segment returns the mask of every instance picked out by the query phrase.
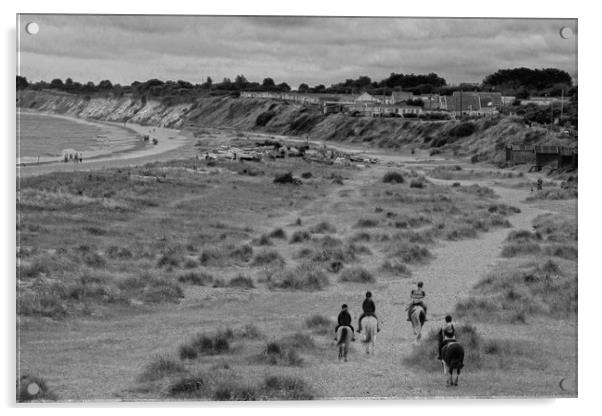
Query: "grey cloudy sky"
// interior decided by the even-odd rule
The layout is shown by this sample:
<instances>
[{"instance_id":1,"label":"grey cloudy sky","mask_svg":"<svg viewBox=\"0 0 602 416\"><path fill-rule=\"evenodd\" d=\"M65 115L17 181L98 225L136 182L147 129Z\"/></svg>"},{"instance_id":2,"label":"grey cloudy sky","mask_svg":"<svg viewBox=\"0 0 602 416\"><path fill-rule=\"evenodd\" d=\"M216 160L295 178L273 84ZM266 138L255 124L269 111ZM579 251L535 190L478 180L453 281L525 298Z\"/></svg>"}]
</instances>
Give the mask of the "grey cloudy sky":
<instances>
[{"instance_id":1,"label":"grey cloudy sky","mask_svg":"<svg viewBox=\"0 0 602 416\"><path fill-rule=\"evenodd\" d=\"M392 73L437 73L450 83L479 82L487 75L498 69L522 66L534 68L553 67L565 70L577 79L577 20L501 19L362 18L132 16L22 15L19 28L20 48L20 74L31 80L67 78L82 82L106 79L123 84L155 78L166 80L185 80L198 83L208 76L217 81L243 73L249 80L260 81L269 75L278 82L287 82L295 89L301 82L330 84L367 74L374 80L380 80ZM34 20L40 27L38 35L27 35L24 24ZM575 35L564 40L560 35L561 27L570 27Z\"/></svg>"}]
</instances>

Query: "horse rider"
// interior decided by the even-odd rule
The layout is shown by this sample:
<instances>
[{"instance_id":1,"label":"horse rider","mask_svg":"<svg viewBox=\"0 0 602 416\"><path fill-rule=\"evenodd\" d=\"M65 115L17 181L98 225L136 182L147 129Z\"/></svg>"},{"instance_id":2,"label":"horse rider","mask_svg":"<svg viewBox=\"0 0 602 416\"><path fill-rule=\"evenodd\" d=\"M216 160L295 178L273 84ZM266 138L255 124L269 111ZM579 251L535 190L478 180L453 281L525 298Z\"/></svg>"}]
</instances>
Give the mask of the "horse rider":
<instances>
[{"instance_id":1,"label":"horse rider","mask_svg":"<svg viewBox=\"0 0 602 416\"><path fill-rule=\"evenodd\" d=\"M439 332L439 340L438 355L437 359L441 361L442 350L444 346L451 342L456 342L455 333L455 329L453 324L451 315L447 315L445 318L445 322Z\"/></svg>"},{"instance_id":2,"label":"horse rider","mask_svg":"<svg viewBox=\"0 0 602 416\"><path fill-rule=\"evenodd\" d=\"M352 332L352 341L355 341L354 330L354 329L351 323L352 319L350 313L348 312L348 308L347 304L343 304L340 312L338 316L338 324L335 329L335 335L340 327L342 326L346 326L350 328ZM336 341L336 336L335 339Z\"/></svg>"},{"instance_id":3,"label":"horse rider","mask_svg":"<svg viewBox=\"0 0 602 416\"><path fill-rule=\"evenodd\" d=\"M408 316L407 320L411 322L411 315L415 306L420 306L424 309L425 317L426 322L427 307L423 300L426 295L423 289L423 282L417 282L417 288L411 290L411 303L407 308Z\"/></svg>"},{"instance_id":4,"label":"horse rider","mask_svg":"<svg viewBox=\"0 0 602 416\"><path fill-rule=\"evenodd\" d=\"M378 319L375 314L375 304L372 299L372 295L370 291L368 291L365 296L366 296L362 304L362 308L363 312L358 321L358 333L361 333L361 320L366 316L372 316L377 319L377 332L381 331L378 324Z\"/></svg>"},{"instance_id":5,"label":"horse rider","mask_svg":"<svg viewBox=\"0 0 602 416\"><path fill-rule=\"evenodd\" d=\"M540 178L538 178L537 183L537 191L542 190L543 182L544 181Z\"/></svg>"}]
</instances>

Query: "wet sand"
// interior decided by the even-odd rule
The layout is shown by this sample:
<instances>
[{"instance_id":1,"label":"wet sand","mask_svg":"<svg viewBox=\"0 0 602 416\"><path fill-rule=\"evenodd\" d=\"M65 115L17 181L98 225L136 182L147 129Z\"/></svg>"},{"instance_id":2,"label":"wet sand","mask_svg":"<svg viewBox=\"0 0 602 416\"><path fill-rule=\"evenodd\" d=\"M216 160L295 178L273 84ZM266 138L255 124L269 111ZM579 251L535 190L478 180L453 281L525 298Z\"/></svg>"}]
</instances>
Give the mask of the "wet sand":
<instances>
[{"instance_id":1,"label":"wet sand","mask_svg":"<svg viewBox=\"0 0 602 416\"><path fill-rule=\"evenodd\" d=\"M21 177L37 175L58 171L85 171L93 169L130 166L161 160L170 159L178 156L177 151L192 141L177 129L164 128L151 126L144 126L133 123L124 123L92 121L58 115L59 117L82 123L110 126L128 130L140 137L139 141L129 148L121 149L109 154L105 153L96 155L92 153L93 157L87 157L88 152L84 152L84 157L81 163L59 161L44 161L44 163L25 163L17 165L17 175ZM151 141L145 142L141 141L144 135L149 135ZM154 137L159 141L155 146L152 141Z\"/></svg>"}]
</instances>

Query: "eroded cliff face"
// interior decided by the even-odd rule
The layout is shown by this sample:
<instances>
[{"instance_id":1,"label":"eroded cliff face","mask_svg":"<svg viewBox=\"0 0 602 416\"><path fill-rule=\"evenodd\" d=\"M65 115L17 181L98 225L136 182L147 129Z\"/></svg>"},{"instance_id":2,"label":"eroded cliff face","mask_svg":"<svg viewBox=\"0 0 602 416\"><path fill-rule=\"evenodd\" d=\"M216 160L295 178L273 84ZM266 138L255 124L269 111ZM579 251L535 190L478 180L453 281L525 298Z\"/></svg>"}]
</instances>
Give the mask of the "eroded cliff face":
<instances>
[{"instance_id":1,"label":"eroded cliff face","mask_svg":"<svg viewBox=\"0 0 602 416\"><path fill-rule=\"evenodd\" d=\"M507 143L539 144L544 142L546 134L525 127L520 120L507 118L499 119L483 119L473 122L475 132L465 137L454 137L452 130L459 121L435 122L416 121L397 118L377 118L355 117L339 114L322 115L318 106L310 107L295 103L262 99L223 97L211 97L199 98L191 103L169 105L157 100L136 98L130 96L116 97L88 97L53 91L22 90L17 92L17 107L89 119L120 122L128 121L133 123L182 129L221 128L262 131L275 134L309 136L313 139L360 143L386 148L420 147L452 152L459 156L478 155L480 160L503 161L504 148Z\"/></svg>"}]
</instances>

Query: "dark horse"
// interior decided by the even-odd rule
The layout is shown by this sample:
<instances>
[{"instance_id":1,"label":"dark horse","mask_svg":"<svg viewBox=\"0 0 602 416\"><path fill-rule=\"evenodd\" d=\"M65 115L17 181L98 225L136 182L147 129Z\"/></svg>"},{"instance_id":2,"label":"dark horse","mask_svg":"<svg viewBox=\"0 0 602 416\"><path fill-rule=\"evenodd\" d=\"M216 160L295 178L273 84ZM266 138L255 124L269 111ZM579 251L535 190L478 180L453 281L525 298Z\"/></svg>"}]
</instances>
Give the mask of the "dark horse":
<instances>
[{"instance_id":1,"label":"dark horse","mask_svg":"<svg viewBox=\"0 0 602 416\"><path fill-rule=\"evenodd\" d=\"M456 386L458 385L458 377L463 366L464 354L464 349L460 343L454 341L445 345L442 349L442 354L441 354L444 372L444 374L448 373L449 377L447 381L447 385ZM452 376L455 369L456 371L455 381Z\"/></svg>"}]
</instances>

